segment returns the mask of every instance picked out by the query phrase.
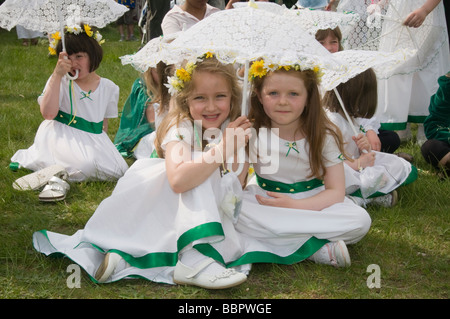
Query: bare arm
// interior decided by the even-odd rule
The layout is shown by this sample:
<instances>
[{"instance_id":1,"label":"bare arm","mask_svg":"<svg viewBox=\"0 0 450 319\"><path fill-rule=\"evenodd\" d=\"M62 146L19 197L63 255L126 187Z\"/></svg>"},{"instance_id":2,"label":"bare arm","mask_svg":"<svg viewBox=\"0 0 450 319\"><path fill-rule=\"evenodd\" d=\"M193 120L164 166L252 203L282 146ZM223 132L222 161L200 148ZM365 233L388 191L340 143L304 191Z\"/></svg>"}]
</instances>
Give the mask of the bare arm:
<instances>
[{"instance_id":1,"label":"bare arm","mask_svg":"<svg viewBox=\"0 0 450 319\"><path fill-rule=\"evenodd\" d=\"M59 56L57 64L46 88L44 94L40 103L40 110L43 117L48 120L54 119L58 113L59 109L60 84L63 76L69 72L72 64L70 60L63 57L68 55L62 51Z\"/></svg>"},{"instance_id":2,"label":"bare arm","mask_svg":"<svg viewBox=\"0 0 450 319\"><path fill-rule=\"evenodd\" d=\"M165 158L167 174L170 184L174 192L181 193L189 190L201 184L223 164L225 159L229 158L237 153L237 150L244 146L237 143L231 147L227 147L226 142L226 134L224 134L224 139L216 146L203 153L200 159L191 160L191 151L190 147L187 143L175 141L168 143L166 147L166 154ZM249 129L250 123L245 117L241 117L229 124L228 128L233 129L241 128L242 130L238 132L237 136L241 136L245 144L249 139ZM242 174L247 173L244 167ZM245 177L240 176L241 182Z\"/></svg>"},{"instance_id":3,"label":"bare arm","mask_svg":"<svg viewBox=\"0 0 450 319\"><path fill-rule=\"evenodd\" d=\"M412 27L416 27L414 28L420 27L428 15L428 14L432 12L436 6L440 3L441 0L427 0L424 4L424 5L417 9L411 12L406 18L403 23L405 26Z\"/></svg>"}]
</instances>

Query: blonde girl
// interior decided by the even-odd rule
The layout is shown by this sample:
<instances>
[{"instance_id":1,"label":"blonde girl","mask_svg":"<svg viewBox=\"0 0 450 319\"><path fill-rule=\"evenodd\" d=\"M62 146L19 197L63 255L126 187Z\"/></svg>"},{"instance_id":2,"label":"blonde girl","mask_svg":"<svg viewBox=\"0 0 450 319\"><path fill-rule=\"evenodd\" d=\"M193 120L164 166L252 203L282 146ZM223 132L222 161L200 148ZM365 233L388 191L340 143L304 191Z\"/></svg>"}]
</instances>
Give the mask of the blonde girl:
<instances>
[{"instance_id":1,"label":"blonde girl","mask_svg":"<svg viewBox=\"0 0 450 319\"><path fill-rule=\"evenodd\" d=\"M233 67L219 63L215 58L208 55L185 67L177 69L174 76L169 81L171 90L176 96L174 105L159 127L155 145L160 157L137 160L119 181L111 196L102 202L84 229L70 237L45 231L34 233L34 245L38 251L48 254L63 252L83 267L96 282L111 282L130 276L138 276L157 282L187 284L213 289L235 286L245 281L246 275L233 269L226 268L227 262L241 256L241 247L232 220L223 210L225 194L222 184L221 171L225 160L232 157L248 141L250 124L245 117L237 117L240 106L240 88L236 84L236 75ZM230 136L242 142L233 146L225 133L222 138L221 129L226 128L234 134ZM244 271L249 266L243 266L238 269ZM234 181L241 187L236 176ZM87 249L76 249L81 245ZM203 137L212 139L205 142Z\"/></svg>"}]
</instances>

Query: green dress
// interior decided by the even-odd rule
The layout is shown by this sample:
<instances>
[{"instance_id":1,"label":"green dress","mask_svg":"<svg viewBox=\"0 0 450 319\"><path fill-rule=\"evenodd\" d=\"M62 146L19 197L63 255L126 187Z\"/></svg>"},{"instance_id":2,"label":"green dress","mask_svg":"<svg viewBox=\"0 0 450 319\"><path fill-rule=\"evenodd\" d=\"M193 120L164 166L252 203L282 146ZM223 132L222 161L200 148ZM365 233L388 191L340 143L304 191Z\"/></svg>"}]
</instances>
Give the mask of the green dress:
<instances>
[{"instance_id":1,"label":"green dress","mask_svg":"<svg viewBox=\"0 0 450 319\"><path fill-rule=\"evenodd\" d=\"M436 93L430 98L429 113L430 113L424 121L424 128L427 139L434 139L449 143L450 143L450 78L444 75L438 79L439 87Z\"/></svg>"},{"instance_id":2,"label":"green dress","mask_svg":"<svg viewBox=\"0 0 450 319\"><path fill-rule=\"evenodd\" d=\"M149 123L146 117L146 111L150 98L147 93L146 85L142 79L139 78L134 81L130 94L125 102L121 115L119 127L114 140L114 143L119 152L125 157L129 157L133 155L134 149L141 139L141 138L154 131L154 123Z\"/></svg>"}]
</instances>

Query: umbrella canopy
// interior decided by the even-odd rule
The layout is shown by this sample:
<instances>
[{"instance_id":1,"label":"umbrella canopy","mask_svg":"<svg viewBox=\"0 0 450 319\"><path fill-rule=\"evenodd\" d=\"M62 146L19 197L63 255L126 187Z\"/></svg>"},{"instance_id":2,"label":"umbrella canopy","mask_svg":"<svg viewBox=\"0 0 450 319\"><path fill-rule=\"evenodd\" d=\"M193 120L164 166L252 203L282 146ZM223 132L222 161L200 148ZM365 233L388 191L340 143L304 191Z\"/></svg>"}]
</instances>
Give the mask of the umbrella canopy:
<instances>
[{"instance_id":1,"label":"umbrella canopy","mask_svg":"<svg viewBox=\"0 0 450 319\"><path fill-rule=\"evenodd\" d=\"M322 68L330 68L334 69L344 67L338 62L332 56L312 35L305 31L297 16L286 16L259 8L260 4L253 3L253 5L220 11L202 20L187 30L170 44L164 57L167 63L171 64L180 62L180 58L194 59L208 52L214 53L218 60L224 63L239 63L243 64L247 61L252 61L262 58L272 63L282 65L289 65L298 64L311 69L318 66Z\"/></svg>"},{"instance_id":2,"label":"umbrella canopy","mask_svg":"<svg viewBox=\"0 0 450 319\"><path fill-rule=\"evenodd\" d=\"M355 25L360 19L359 14L350 11L344 12L339 12L319 10L303 9L298 10L285 10L284 15L292 14L296 15L299 19L305 30L309 31L313 36L319 30L330 29L334 29L338 27L342 28L343 27Z\"/></svg>"},{"instance_id":3,"label":"umbrella canopy","mask_svg":"<svg viewBox=\"0 0 450 319\"><path fill-rule=\"evenodd\" d=\"M28 29L42 32L53 33L61 30L61 24L71 26L77 24L83 23L100 28L104 27L109 23L115 21L129 9L113 0L13 0L6 0L0 7L0 27L10 30L16 25L20 25Z\"/></svg>"},{"instance_id":4,"label":"umbrella canopy","mask_svg":"<svg viewBox=\"0 0 450 319\"><path fill-rule=\"evenodd\" d=\"M340 12L326 11L322 10L308 9L288 9L283 5L281 6L275 3L269 2L261 2L256 4L257 8L269 11L272 13L289 16L294 15L298 17L298 21L304 29L314 36L318 30L329 29L333 29L337 27L343 27L356 24L360 19L360 15L352 11ZM238 2L233 4L233 7L238 8L248 6L248 4L243 2Z\"/></svg>"},{"instance_id":5,"label":"umbrella canopy","mask_svg":"<svg viewBox=\"0 0 450 319\"><path fill-rule=\"evenodd\" d=\"M178 32L166 36L162 36L151 39L149 42L136 53L123 56L120 57L121 61L123 65L130 65L138 71L142 73L146 72L148 68L152 67L156 67L159 62L163 60L162 53L164 48L182 32Z\"/></svg>"}]
</instances>

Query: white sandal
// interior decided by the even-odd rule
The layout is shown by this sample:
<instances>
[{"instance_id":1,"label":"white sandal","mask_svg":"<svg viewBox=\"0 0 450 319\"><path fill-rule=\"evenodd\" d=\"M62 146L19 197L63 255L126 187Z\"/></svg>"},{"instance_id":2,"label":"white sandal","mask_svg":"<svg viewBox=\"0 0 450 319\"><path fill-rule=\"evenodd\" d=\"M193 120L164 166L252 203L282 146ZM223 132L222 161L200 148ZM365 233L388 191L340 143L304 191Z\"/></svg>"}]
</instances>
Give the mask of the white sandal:
<instances>
[{"instance_id":1,"label":"white sandal","mask_svg":"<svg viewBox=\"0 0 450 319\"><path fill-rule=\"evenodd\" d=\"M178 284L192 285L208 289L223 289L236 286L246 281L247 277L246 275L233 269L225 269L221 274L215 275L204 272L201 271L216 261L211 258L207 258L202 262L196 268L192 268L185 265L179 261L178 262L175 268L174 275L174 282Z\"/></svg>"},{"instance_id":2,"label":"white sandal","mask_svg":"<svg viewBox=\"0 0 450 319\"><path fill-rule=\"evenodd\" d=\"M60 165L56 164L24 176L16 180L13 184L13 188L17 190L35 190L39 189L48 183L48 182L54 175L60 178L67 179L68 175L67 171Z\"/></svg>"},{"instance_id":3,"label":"white sandal","mask_svg":"<svg viewBox=\"0 0 450 319\"><path fill-rule=\"evenodd\" d=\"M51 177L47 184L39 195L39 199L40 201L49 202L64 200L69 189L70 189L70 185L65 181L58 177L54 176L52 177Z\"/></svg>"}]
</instances>

